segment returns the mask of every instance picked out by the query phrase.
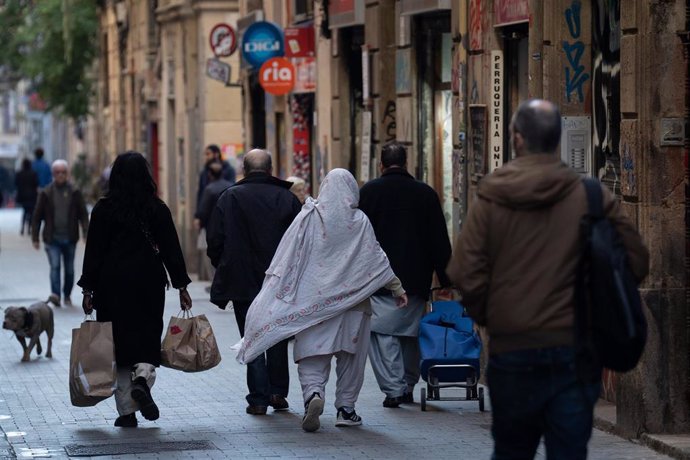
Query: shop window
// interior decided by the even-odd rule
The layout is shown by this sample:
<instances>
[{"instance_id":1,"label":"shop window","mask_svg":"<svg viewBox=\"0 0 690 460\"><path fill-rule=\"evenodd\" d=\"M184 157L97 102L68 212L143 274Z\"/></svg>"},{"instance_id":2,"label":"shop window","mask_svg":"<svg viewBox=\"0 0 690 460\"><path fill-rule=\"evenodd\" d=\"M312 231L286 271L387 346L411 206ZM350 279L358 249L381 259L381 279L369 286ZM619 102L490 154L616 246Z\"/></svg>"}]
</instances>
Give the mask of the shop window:
<instances>
[{"instance_id":1,"label":"shop window","mask_svg":"<svg viewBox=\"0 0 690 460\"><path fill-rule=\"evenodd\" d=\"M292 23L298 23L310 20L312 19L314 15L313 12L314 4L313 0L292 0L292 8L293 14Z\"/></svg>"}]
</instances>

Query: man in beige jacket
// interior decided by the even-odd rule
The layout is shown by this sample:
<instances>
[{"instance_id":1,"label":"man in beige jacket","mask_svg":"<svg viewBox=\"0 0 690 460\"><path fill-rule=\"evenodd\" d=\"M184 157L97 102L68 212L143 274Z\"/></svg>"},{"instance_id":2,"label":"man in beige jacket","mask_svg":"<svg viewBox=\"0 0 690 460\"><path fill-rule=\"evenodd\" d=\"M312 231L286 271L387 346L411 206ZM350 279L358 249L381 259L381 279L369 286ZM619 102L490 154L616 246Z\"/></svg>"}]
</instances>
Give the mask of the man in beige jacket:
<instances>
[{"instance_id":1,"label":"man in beige jacket","mask_svg":"<svg viewBox=\"0 0 690 460\"><path fill-rule=\"evenodd\" d=\"M511 143L517 158L483 179L478 188L476 201L471 207L447 270L449 277L460 290L469 313L478 324L486 327L490 338L487 376L493 410L494 458L533 458L543 435L548 458L586 458L587 444L591 435L593 406L600 392L600 383L582 383L575 374L574 322L576 270L580 253L579 231L581 218L587 211L587 200L581 177L560 161L557 151L561 132L561 117L555 105L545 100L530 100L521 104L511 121ZM605 213L619 231L627 250L632 271L640 281L648 274L649 254L635 228L622 216L617 202L606 187L602 187Z\"/></svg>"}]
</instances>

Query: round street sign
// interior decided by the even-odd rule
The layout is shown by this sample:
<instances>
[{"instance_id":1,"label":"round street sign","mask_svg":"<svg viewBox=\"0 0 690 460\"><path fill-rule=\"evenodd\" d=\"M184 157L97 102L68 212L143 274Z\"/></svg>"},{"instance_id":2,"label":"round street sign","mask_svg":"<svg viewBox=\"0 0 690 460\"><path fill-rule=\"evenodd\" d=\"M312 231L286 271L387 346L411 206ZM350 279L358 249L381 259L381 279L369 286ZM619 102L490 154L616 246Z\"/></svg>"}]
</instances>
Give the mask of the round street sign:
<instances>
[{"instance_id":1,"label":"round street sign","mask_svg":"<svg viewBox=\"0 0 690 460\"><path fill-rule=\"evenodd\" d=\"M242 41L242 53L246 61L254 68L260 68L265 61L273 57L284 56L284 41L283 34L280 28L274 24L266 21L260 21L251 24L243 34Z\"/></svg>"},{"instance_id":2,"label":"round street sign","mask_svg":"<svg viewBox=\"0 0 690 460\"><path fill-rule=\"evenodd\" d=\"M259 82L266 92L273 95L284 95L290 92L294 86L295 82L295 69L293 65L288 59L281 57L276 57L268 60L262 65L259 74Z\"/></svg>"},{"instance_id":3,"label":"round street sign","mask_svg":"<svg viewBox=\"0 0 690 460\"><path fill-rule=\"evenodd\" d=\"M216 57L227 57L233 54L236 49L237 44L235 31L230 25L223 23L219 23L213 27L210 33L209 40L212 51Z\"/></svg>"}]
</instances>

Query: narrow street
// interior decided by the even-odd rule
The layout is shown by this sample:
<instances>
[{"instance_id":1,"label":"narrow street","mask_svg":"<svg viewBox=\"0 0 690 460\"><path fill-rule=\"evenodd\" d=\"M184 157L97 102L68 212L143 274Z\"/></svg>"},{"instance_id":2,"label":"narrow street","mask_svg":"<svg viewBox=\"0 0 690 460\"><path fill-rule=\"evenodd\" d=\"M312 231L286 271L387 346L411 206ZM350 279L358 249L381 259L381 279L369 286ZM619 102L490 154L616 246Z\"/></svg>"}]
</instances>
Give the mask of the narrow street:
<instances>
[{"instance_id":1,"label":"narrow street","mask_svg":"<svg viewBox=\"0 0 690 460\"><path fill-rule=\"evenodd\" d=\"M489 458L492 446L490 431L491 412L479 413L477 403L453 402L429 403L427 412L421 412L419 404L388 410L380 406L383 397L369 368L357 408L364 420L364 426L346 429L334 427L336 411L332 406L335 376L331 376L321 431L307 434L301 430L302 403L296 367L291 368L290 411L259 416L245 415L245 369L236 362L230 348L239 338L232 312L219 310L208 302L204 283L194 282L190 288L194 303L193 313L207 315L213 326L224 358L218 368L198 374L187 374L164 368L160 369L153 394L161 410L161 418L155 422L141 421L138 429L121 429L113 427L116 412L113 397L91 408L71 407L67 381L71 332L82 320L80 290L76 288L73 297L76 307L55 309L54 359L36 358L35 351L30 363L20 363L21 348L9 331L2 330L0 352L0 458L66 458L68 453L86 455L119 454L101 458L348 458ZM28 305L49 295L48 265L44 252L32 249L29 238L18 234L20 210L0 210L0 309L12 305ZM648 459L667 458L649 449L594 429L590 459ZM176 291L169 291L165 319L177 313ZM80 273L83 245L80 241L76 264L77 280Z\"/></svg>"}]
</instances>

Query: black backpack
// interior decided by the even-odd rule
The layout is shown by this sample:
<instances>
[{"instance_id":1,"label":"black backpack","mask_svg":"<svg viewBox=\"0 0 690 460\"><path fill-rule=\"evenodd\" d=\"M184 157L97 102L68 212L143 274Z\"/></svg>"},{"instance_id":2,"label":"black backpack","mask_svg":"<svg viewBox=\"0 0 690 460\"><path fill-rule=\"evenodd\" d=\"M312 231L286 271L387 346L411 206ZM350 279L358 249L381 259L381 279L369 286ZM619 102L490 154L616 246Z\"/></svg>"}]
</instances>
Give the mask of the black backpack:
<instances>
[{"instance_id":1,"label":"black backpack","mask_svg":"<svg viewBox=\"0 0 690 460\"><path fill-rule=\"evenodd\" d=\"M622 240L614 226L603 213L603 197L600 183L594 179L588 178L583 180L588 200L588 213L582 218L580 228L582 240L581 258L578 269L576 289L576 329L578 356L578 372L581 377L596 378L597 371L603 367L619 372L629 371L636 366L643 352L647 336L647 324L641 305L638 283L629 266L627 252Z\"/></svg>"}]
</instances>

